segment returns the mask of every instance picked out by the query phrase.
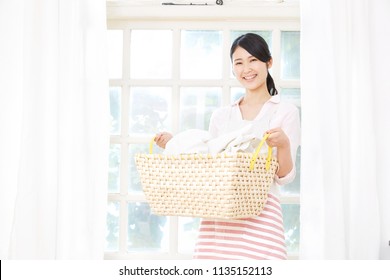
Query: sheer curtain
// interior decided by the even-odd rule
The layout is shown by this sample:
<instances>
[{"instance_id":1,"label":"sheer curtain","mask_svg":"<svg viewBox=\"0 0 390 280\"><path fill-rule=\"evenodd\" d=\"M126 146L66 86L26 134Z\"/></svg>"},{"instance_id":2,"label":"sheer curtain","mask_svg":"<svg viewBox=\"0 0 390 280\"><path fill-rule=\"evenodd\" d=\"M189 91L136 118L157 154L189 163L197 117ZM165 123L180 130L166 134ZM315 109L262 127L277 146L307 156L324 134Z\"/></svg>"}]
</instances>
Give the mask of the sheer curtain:
<instances>
[{"instance_id":1,"label":"sheer curtain","mask_svg":"<svg viewBox=\"0 0 390 280\"><path fill-rule=\"evenodd\" d=\"M388 48L390 44L390 2L386 0L301 0L301 37L302 127L301 224L300 255L302 259L390 259L390 178L388 170L390 166L390 81L389 77L390 55Z\"/></svg>"},{"instance_id":2,"label":"sheer curtain","mask_svg":"<svg viewBox=\"0 0 390 280\"><path fill-rule=\"evenodd\" d=\"M6 1L0 0L0 131L0 259L102 259L104 249L108 145L109 145L108 81L106 67L106 17L104 0L20 0Z\"/></svg>"}]
</instances>

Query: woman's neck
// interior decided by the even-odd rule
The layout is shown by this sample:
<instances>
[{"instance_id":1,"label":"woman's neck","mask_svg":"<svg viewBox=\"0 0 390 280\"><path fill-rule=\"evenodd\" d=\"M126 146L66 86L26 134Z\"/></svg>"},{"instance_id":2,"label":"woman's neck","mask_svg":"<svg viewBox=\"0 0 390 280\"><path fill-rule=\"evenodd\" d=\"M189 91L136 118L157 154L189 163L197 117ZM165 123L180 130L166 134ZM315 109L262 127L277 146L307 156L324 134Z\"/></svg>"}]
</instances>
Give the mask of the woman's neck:
<instances>
[{"instance_id":1,"label":"woman's neck","mask_svg":"<svg viewBox=\"0 0 390 280\"><path fill-rule=\"evenodd\" d=\"M258 92L251 91L247 91L244 97L241 102L242 102L242 104L257 106L255 105L262 105L268 101L271 97L268 91L267 90L265 91L260 91L262 92L256 91Z\"/></svg>"},{"instance_id":2,"label":"woman's neck","mask_svg":"<svg viewBox=\"0 0 390 280\"><path fill-rule=\"evenodd\" d=\"M271 97L268 93L268 92L262 94L250 92L247 92L243 98L240 102L239 106L241 113L242 119L245 120L254 120L256 117L260 112L263 106Z\"/></svg>"}]
</instances>

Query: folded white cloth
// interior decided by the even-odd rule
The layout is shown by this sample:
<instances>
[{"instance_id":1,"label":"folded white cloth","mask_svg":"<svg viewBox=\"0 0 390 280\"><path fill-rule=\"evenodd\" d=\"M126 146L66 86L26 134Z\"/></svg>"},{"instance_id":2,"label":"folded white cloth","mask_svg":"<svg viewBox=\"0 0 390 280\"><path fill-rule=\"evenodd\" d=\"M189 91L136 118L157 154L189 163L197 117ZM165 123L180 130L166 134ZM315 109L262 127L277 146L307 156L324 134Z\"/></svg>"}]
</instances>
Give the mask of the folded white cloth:
<instances>
[{"instance_id":1,"label":"folded white cloth","mask_svg":"<svg viewBox=\"0 0 390 280\"><path fill-rule=\"evenodd\" d=\"M176 135L167 143L164 154L180 154L203 153L207 153L214 154L222 152L234 153L239 152L253 152L259 143L262 136L257 128L256 123L249 123L241 128L214 138L212 136L209 132L205 130L193 129L187 130Z\"/></svg>"},{"instance_id":2,"label":"folded white cloth","mask_svg":"<svg viewBox=\"0 0 390 280\"><path fill-rule=\"evenodd\" d=\"M168 154L172 155L181 154L204 153L208 153L209 151L207 143L211 139L211 135L208 131L196 129L192 129L176 134L166 145L164 152L164 154Z\"/></svg>"}]
</instances>

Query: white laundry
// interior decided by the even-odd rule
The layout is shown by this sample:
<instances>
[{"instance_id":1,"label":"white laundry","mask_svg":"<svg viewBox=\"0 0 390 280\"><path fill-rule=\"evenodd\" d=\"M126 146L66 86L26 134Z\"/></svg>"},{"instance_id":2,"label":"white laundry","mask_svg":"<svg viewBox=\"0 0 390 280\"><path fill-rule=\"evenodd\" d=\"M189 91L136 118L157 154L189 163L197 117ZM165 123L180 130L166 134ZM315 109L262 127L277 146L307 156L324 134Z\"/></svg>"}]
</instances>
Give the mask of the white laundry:
<instances>
[{"instance_id":1,"label":"white laundry","mask_svg":"<svg viewBox=\"0 0 390 280\"><path fill-rule=\"evenodd\" d=\"M259 134L258 123L254 122L251 122L239 129L221 135L217 137L213 138L209 132L205 130L193 129L187 130L176 135L167 143L164 154L177 155L177 154L206 153L214 154L222 152L234 153L237 152L253 152L259 143L262 136Z\"/></svg>"},{"instance_id":2,"label":"white laundry","mask_svg":"<svg viewBox=\"0 0 390 280\"><path fill-rule=\"evenodd\" d=\"M191 129L177 134L170 140L168 142L165 147L164 154L172 155L183 154L204 153L208 153L208 147L207 142L212 138L209 132L205 130Z\"/></svg>"}]
</instances>

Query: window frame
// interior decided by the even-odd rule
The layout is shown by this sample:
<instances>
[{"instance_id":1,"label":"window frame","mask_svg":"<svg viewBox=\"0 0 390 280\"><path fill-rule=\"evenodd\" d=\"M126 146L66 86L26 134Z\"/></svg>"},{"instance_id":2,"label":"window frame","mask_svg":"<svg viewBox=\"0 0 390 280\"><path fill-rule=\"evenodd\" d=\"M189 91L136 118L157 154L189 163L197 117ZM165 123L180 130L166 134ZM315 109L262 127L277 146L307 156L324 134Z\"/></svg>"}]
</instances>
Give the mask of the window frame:
<instances>
[{"instance_id":1,"label":"window frame","mask_svg":"<svg viewBox=\"0 0 390 280\"><path fill-rule=\"evenodd\" d=\"M190 259L192 255L178 253L178 233L179 219L175 217L169 217L169 245L168 252L127 252L127 202L146 202L144 194L128 194L128 188L129 144L148 143L151 136L132 135L128 134L129 120L129 91L131 86L172 86L172 133L179 132L179 123L180 87L191 87L214 86L222 88L222 106L230 104L230 87L241 86L235 79L230 76L231 67L228 53L231 44L230 35L230 30L267 30L272 31L272 53L274 60L273 66L270 71L278 88L300 88L300 80L282 80L280 67L281 31L300 31L299 6L295 3L276 4L258 5L254 7L242 7L237 14L237 6L181 7L134 6L109 1L107 5L107 23L108 29L123 30L123 58L122 79L110 79L109 87L121 87L121 103L127 105L121 107L121 131L120 135L111 136L110 144L117 144L121 145L120 178L120 193L108 193L108 202L114 201L120 203L120 209L119 224L119 251L113 252L105 252L104 259ZM221 30L223 34L223 67L222 79L209 80L184 80L179 77L179 63L180 33L182 29L189 30ZM173 60L172 79L152 79L147 81L135 79L130 79L130 29L169 29L173 31ZM281 196L281 204L299 204L299 195ZM289 255L289 259L297 259L298 255Z\"/></svg>"}]
</instances>

